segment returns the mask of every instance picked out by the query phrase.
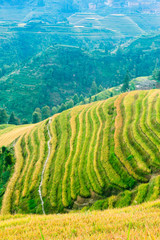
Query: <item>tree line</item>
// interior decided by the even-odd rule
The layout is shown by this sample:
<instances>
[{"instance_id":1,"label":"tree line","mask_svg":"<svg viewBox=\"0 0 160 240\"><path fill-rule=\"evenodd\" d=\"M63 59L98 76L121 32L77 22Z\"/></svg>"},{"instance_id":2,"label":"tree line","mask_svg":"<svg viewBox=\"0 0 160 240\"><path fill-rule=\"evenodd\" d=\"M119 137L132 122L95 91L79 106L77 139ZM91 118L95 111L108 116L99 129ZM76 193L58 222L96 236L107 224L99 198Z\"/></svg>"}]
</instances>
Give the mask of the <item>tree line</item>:
<instances>
[{"instance_id":1,"label":"tree line","mask_svg":"<svg viewBox=\"0 0 160 240\"><path fill-rule=\"evenodd\" d=\"M20 123L20 119L17 117L16 117L14 112L12 112L9 116L7 113L6 109L4 109L0 108L0 124L8 124L19 125Z\"/></svg>"},{"instance_id":2,"label":"tree line","mask_svg":"<svg viewBox=\"0 0 160 240\"><path fill-rule=\"evenodd\" d=\"M69 100L65 102L60 105L54 106L51 108L47 105L41 108L37 107L32 114L32 120L29 122L26 118L22 119L22 120L17 117L13 111L9 116L7 113L6 109L4 109L0 108L0 124L10 124L17 125L22 124L37 123L46 119L55 114L63 112L63 111L74 107L75 106L82 104L90 103L94 101L97 101L97 96L95 95L104 90L106 89L101 86L100 84L98 87L95 81L93 81L88 96L83 96L83 94L82 93L79 97L77 93ZM130 83L130 74L128 70L124 78L123 83L121 87L121 92L125 92L129 90L130 90L129 81ZM160 77L160 71L159 69L155 69L153 73L153 78L159 81ZM111 91L110 98L111 96L112 98L113 94Z\"/></svg>"},{"instance_id":3,"label":"tree line","mask_svg":"<svg viewBox=\"0 0 160 240\"><path fill-rule=\"evenodd\" d=\"M82 104L91 103L89 102L97 101L97 96L95 95L104 90L106 89L101 86L100 84L98 87L95 81L93 81L88 96L83 96L83 94L80 95L76 94L69 100L65 102L60 105L54 106L51 108L47 105L41 108L41 109L37 107L32 114L32 119L30 122L25 118L21 120L16 116L14 112L12 112L9 116L7 113L6 109L0 108L0 124L10 124L17 125L22 124L37 123L46 119L55 114L63 112L63 111L74 107L75 106ZM121 92L125 92L131 90L129 85L130 81L130 74L128 70L124 78L123 83L121 87ZM156 68L155 69L152 74L152 78L158 81L160 81L160 69ZM112 91L110 97L114 95L113 94Z\"/></svg>"},{"instance_id":4,"label":"tree line","mask_svg":"<svg viewBox=\"0 0 160 240\"><path fill-rule=\"evenodd\" d=\"M87 98L88 100L88 97L84 97L82 93L79 97L78 94L75 94L71 99L61 104L62 105L53 106L52 109L48 106L44 106L42 109L38 108L36 108L32 115L32 123L36 123L48 118L53 115L57 113L61 113L63 111L72 108L77 105L81 104L85 104L88 103ZM91 87L89 94L89 102L90 102L91 102L91 96L95 95L100 92L104 90L104 89L100 84L98 87L95 81L93 81ZM96 95L94 99L96 102Z\"/></svg>"},{"instance_id":5,"label":"tree line","mask_svg":"<svg viewBox=\"0 0 160 240\"><path fill-rule=\"evenodd\" d=\"M88 97L86 96L84 97L82 93L79 97L78 94L75 94L71 99L65 102L60 105L54 106L51 109L49 106L45 106L40 109L41 108L36 108L33 113L32 116L32 121L30 122L25 118L21 120L21 119L16 116L14 112L13 112L9 115L7 114L7 110L4 108L0 108L0 124L11 124L16 125L33 123L37 123L41 121L46 119L55 114L71 108L77 105L82 104L86 104L86 99L88 99ZM100 84L98 87L95 81L93 81L92 84L89 94L89 103L91 100L91 96L95 95L100 92L104 90L104 89ZM95 100L96 102L96 98L95 96Z\"/></svg>"}]
</instances>

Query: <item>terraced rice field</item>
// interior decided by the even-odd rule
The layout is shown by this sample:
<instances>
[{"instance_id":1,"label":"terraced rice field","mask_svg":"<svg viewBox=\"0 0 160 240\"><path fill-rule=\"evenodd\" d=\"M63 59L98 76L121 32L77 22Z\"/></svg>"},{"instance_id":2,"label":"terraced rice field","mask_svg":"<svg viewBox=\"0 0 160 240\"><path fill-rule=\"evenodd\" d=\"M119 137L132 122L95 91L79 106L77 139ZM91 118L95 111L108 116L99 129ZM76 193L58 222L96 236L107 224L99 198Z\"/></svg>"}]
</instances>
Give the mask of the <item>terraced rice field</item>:
<instances>
[{"instance_id":1,"label":"terraced rice field","mask_svg":"<svg viewBox=\"0 0 160 240\"><path fill-rule=\"evenodd\" d=\"M0 129L0 147L4 146L8 146L9 145L20 136L27 132L30 129L34 127L34 125L18 126L7 125L9 126L4 128L5 129Z\"/></svg>"},{"instance_id":2,"label":"terraced rice field","mask_svg":"<svg viewBox=\"0 0 160 240\"><path fill-rule=\"evenodd\" d=\"M88 27L90 29L89 36L92 28L92 33L94 28L96 29L100 29L101 31L106 30L108 30L108 34L115 34L116 37L132 36L136 36L141 35L144 31L129 17L122 14L111 14L104 17L91 13L76 13L67 18L70 24L71 24L81 32L85 33ZM102 33L105 34L105 32Z\"/></svg>"},{"instance_id":3,"label":"terraced rice field","mask_svg":"<svg viewBox=\"0 0 160 240\"><path fill-rule=\"evenodd\" d=\"M51 123L46 120L23 132L20 136L15 146L15 152L16 160L15 171L9 182L3 201L1 212L2 214L15 213L42 213L42 208L38 190L41 179L42 170L48 153L48 147L47 145L49 138L47 129L48 125L52 138L50 143L51 153L46 166L42 186L42 195L44 203L45 212L50 213L68 211L73 208L96 209L104 209L139 204L148 201L152 201L158 199L160 195L160 117L160 90L153 90L149 91L135 91L117 96L104 101L95 102L87 105L75 107L53 117Z\"/></svg>"}]
</instances>

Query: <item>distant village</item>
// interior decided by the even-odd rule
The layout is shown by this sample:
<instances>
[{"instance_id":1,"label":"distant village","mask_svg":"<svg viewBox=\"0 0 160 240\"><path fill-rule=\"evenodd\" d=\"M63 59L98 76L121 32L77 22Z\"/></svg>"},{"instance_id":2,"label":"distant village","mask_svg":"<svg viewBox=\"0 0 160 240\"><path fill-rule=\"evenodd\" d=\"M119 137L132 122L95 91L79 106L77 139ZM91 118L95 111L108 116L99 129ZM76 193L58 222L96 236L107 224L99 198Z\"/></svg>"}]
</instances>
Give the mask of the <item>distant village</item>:
<instances>
[{"instance_id":1,"label":"distant village","mask_svg":"<svg viewBox=\"0 0 160 240\"><path fill-rule=\"evenodd\" d=\"M100 6L105 4L106 6L114 8L129 8L127 9L131 11L136 11L145 13L154 14L160 13L160 0L106 0L104 1L100 0L98 1L94 1L90 3L89 4L89 8L95 10Z\"/></svg>"}]
</instances>

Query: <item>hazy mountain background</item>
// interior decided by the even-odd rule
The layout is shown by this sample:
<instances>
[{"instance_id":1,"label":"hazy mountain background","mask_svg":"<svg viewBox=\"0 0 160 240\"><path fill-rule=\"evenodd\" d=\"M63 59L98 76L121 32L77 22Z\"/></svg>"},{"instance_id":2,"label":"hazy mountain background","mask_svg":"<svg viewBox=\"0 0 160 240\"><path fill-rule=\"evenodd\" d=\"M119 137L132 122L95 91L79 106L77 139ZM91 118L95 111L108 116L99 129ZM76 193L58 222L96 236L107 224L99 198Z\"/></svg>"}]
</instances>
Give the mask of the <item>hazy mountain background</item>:
<instances>
[{"instance_id":1,"label":"hazy mountain background","mask_svg":"<svg viewBox=\"0 0 160 240\"><path fill-rule=\"evenodd\" d=\"M90 90L93 82L105 88L115 86L123 82L126 72L129 71L131 78L145 75L151 75L153 70L159 67L160 35L159 31L160 27L160 1L153 0L138 1L84 0L80 1L76 0L62 1L57 0L53 1L49 0L22 0L24 1L12 0L8 1L2 0L0 4L0 107L6 109L9 114L14 111L19 118L26 118L31 122L32 114L35 108L47 105L51 108L54 106L60 105L71 99L76 94L86 97L90 97Z\"/></svg>"}]
</instances>

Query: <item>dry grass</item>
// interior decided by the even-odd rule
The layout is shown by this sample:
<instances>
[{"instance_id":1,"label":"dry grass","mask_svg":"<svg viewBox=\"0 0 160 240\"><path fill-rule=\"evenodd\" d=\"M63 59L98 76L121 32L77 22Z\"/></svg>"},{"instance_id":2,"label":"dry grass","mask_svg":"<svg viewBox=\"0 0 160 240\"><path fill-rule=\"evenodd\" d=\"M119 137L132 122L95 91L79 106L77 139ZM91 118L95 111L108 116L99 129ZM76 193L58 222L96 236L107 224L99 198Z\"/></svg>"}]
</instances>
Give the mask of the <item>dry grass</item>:
<instances>
[{"instance_id":1,"label":"dry grass","mask_svg":"<svg viewBox=\"0 0 160 240\"><path fill-rule=\"evenodd\" d=\"M44 239L47 240L54 239L58 240L63 239L75 239L80 240L84 239L103 240L129 240L156 240L160 239L160 199L158 201L137 206L120 209L109 210L103 211L99 211L80 213L73 213L61 215L53 215L43 216L35 215L22 215L8 216L0 217L0 240L19 240L23 239L32 240Z\"/></svg>"},{"instance_id":2,"label":"dry grass","mask_svg":"<svg viewBox=\"0 0 160 240\"><path fill-rule=\"evenodd\" d=\"M24 133L28 132L28 130L33 128L34 127L36 126L34 125L26 125L28 126L23 127L25 126L17 126L19 127L15 126L13 127L12 125L12 127L5 129L8 131L6 132L2 132L4 133L0 134L0 147L4 146L8 146L9 145L20 136L26 134Z\"/></svg>"}]
</instances>

